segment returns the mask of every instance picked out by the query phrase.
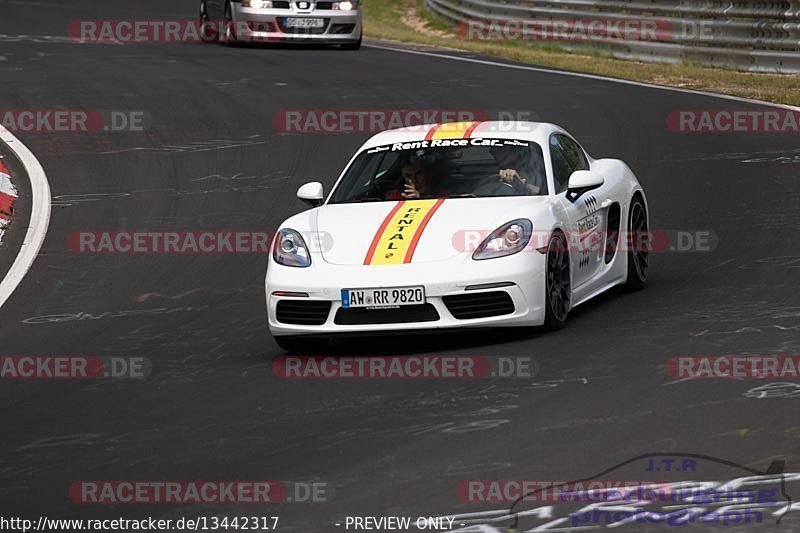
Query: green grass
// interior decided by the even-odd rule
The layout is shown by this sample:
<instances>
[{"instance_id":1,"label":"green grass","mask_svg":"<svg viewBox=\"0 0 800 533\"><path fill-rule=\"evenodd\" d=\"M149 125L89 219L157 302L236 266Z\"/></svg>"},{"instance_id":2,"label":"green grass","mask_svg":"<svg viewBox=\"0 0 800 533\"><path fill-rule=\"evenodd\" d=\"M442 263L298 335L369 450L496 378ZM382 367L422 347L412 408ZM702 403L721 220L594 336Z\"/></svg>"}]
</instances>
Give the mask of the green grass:
<instances>
[{"instance_id":1,"label":"green grass","mask_svg":"<svg viewBox=\"0 0 800 533\"><path fill-rule=\"evenodd\" d=\"M741 72L707 67L691 63L671 64L659 64L613 59L607 51L584 46L568 52L553 44L514 42L485 42L464 40L456 34L451 24L439 19L424 9L423 0L364 0L365 33L368 37L456 49L548 67L668 86L701 90L791 105L800 105L800 76ZM416 29L402 20L410 13L417 17L419 25Z\"/></svg>"}]
</instances>

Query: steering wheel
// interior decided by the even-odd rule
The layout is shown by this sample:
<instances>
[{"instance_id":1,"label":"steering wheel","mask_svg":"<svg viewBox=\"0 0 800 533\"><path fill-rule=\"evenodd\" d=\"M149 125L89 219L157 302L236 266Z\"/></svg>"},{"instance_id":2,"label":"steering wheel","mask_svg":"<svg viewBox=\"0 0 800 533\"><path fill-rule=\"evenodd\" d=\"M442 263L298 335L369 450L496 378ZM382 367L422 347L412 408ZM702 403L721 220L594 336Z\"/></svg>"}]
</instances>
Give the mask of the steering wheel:
<instances>
[{"instance_id":1,"label":"steering wheel","mask_svg":"<svg viewBox=\"0 0 800 533\"><path fill-rule=\"evenodd\" d=\"M478 196L515 196L516 192L513 185L500 179L499 173L488 174L486 178L486 182L476 188L473 193Z\"/></svg>"}]
</instances>

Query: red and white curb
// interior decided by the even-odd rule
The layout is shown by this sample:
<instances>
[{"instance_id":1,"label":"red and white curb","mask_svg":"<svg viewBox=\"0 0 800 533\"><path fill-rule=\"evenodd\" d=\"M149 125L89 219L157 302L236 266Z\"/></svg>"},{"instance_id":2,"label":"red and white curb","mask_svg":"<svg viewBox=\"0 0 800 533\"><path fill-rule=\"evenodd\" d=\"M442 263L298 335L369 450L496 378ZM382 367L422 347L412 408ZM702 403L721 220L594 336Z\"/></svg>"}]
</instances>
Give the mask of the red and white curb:
<instances>
[{"instance_id":1,"label":"red and white curb","mask_svg":"<svg viewBox=\"0 0 800 533\"><path fill-rule=\"evenodd\" d=\"M11 181L11 174L0 156L0 243L2 243L2 238L7 227L13 218L14 206L17 196L17 192Z\"/></svg>"},{"instance_id":2,"label":"red and white curb","mask_svg":"<svg viewBox=\"0 0 800 533\"><path fill-rule=\"evenodd\" d=\"M19 251L10 269L0 281L0 308L6 302L25 276L34 262L45 239L48 229L51 211L51 195L49 183L43 168L32 152L7 129L0 124L0 142L6 146L23 166L31 185L31 210L29 224ZM8 175L6 165L3 165L3 174ZM6 192L3 188L0 192ZM11 188L9 192L15 190Z\"/></svg>"}]
</instances>

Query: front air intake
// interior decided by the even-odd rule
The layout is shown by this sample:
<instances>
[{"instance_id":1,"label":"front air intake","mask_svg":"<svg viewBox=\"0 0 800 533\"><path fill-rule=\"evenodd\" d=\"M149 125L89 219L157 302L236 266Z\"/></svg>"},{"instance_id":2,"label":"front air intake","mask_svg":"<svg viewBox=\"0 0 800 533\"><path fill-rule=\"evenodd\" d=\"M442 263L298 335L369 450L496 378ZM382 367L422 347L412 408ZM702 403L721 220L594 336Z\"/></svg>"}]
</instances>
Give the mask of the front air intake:
<instances>
[{"instance_id":1,"label":"front air intake","mask_svg":"<svg viewBox=\"0 0 800 533\"><path fill-rule=\"evenodd\" d=\"M297 300L282 300L277 303L276 312L276 317L277 321L285 324L308 325L321 325L326 322L330 311L331 305L331 301Z\"/></svg>"},{"instance_id":2,"label":"front air intake","mask_svg":"<svg viewBox=\"0 0 800 533\"><path fill-rule=\"evenodd\" d=\"M379 309L357 308L347 309L341 308L337 311L334 322L338 325L360 325L427 322L439 320L440 316L433 305L428 303L428 304L399 307L394 309Z\"/></svg>"},{"instance_id":3,"label":"front air intake","mask_svg":"<svg viewBox=\"0 0 800 533\"><path fill-rule=\"evenodd\" d=\"M513 300L507 292L501 291L473 293L445 296L444 295L443 300L450 313L457 319L463 320L481 318L511 314L515 311Z\"/></svg>"}]
</instances>

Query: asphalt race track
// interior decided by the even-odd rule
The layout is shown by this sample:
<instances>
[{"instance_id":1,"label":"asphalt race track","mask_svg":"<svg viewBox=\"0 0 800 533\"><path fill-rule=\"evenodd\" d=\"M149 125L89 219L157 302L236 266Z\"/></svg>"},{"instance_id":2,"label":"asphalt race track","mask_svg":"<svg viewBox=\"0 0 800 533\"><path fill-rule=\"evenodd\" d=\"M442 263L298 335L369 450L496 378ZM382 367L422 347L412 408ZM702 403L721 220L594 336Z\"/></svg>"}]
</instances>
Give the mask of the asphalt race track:
<instances>
[{"instance_id":1,"label":"asphalt race track","mask_svg":"<svg viewBox=\"0 0 800 533\"><path fill-rule=\"evenodd\" d=\"M46 170L54 205L47 238L30 272L0 311L0 351L4 355L60 354L146 357L153 373L143 380L2 380L0 386L0 507L6 515L73 518L280 515L279 531L335 531L347 516L432 516L504 508L508 504L461 502L455 489L460 481L479 479L571 480L587 478L637 456L651 453L702 454L765 470L775 457L785 460L785 472L800 472L799 380L775 398L747 392L766 383L758 380L673 380L665 370L666 360L677 355L800 354L800 236L797 136L785 134L692 134L672 132L665 125L670 111L688 109L764 109L756 104L613 82L459 61L368 46L357 52L334 49L267 47L230 48L213 44L78 44L65 39L70 22L81 19L171 19L195 16L195 1L75 2L0 0L0 108L146 110L153 126L141 133L19 133ZM532 379L434 380L286 380L274 376L271 362L283 354L266 330L263 283L267 258L257 255L100 255L71 253L66 242L75 231L153 229L274 230L288 216L305 208L294 196L299 184L319 178L328 190L351 155L370 134L291 134L275 131L272 116L284 109L476 109L528 111L538 120L559 123L578 138L593 156L621 158L636 172L648 194L652 229L713 232L718 243L712 252L655 253L649 289L636 293L613 292L573 311L566 329L554 333L505 331L403 338L372 338L334 348L341 354L440 354L535 358L536 374ZM328 502L271 505L78 505L67 494L77 480L166 480L280 480L325 483ZM699 478L720 480L744 476L736 470L709 461ZM789 514L779 529L800 531L800 519ZM645 471L628 468L622 479L644 479ZM754 526L718 526L719 531L750 531ZM9 242L19 242L19 226L8 235Z\"/></svg>"}]
</instances>

